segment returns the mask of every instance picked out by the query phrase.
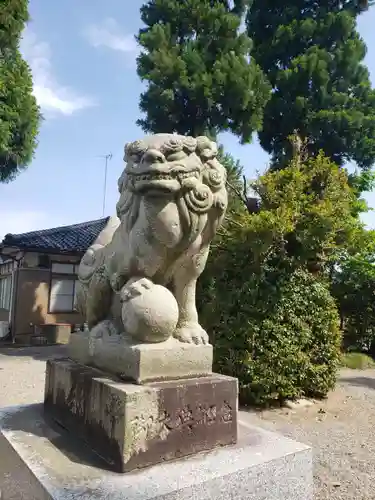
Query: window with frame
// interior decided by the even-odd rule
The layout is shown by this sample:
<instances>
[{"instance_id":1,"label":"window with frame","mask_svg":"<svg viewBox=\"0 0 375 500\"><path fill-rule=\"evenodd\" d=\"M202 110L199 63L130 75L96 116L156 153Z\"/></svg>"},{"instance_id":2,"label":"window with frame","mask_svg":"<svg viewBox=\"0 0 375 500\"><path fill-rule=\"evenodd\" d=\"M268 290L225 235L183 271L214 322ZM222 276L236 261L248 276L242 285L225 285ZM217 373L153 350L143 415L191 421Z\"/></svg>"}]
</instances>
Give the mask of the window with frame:
<instances>
[{"instance_id":1,"label":"window with frame","mask_svg":"<svg viewBox=\"0 0 375 500\"><path fill-rule=\"evenodd\" d=\"M12 276L10 275L9 275L4 277L0 277L0 309L8 310L9 312L10 308L11 300Z\"/></svg>"},{"instance_id":2,"label":"window with frame","mask_svg":"<svg viewBox=\"0 0 375 500\"><path fill-rule=\"evenodd\" d=\"M51 266L51 277L49 303L49 312L54 313L75 312L76 300L78 264L65 263L57 262L53 262Z\"/></svg>"}]
</instances>

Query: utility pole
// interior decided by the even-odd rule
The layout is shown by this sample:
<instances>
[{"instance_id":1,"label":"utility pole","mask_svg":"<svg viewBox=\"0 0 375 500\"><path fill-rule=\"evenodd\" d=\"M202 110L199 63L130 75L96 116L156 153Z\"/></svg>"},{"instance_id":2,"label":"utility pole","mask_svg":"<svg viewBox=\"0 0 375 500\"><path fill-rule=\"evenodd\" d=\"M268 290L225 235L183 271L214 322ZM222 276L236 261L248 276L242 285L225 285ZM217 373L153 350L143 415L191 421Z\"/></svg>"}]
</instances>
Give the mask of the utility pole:
<instances>
[{"instance_id":1,"label":"utility pole","mask_svg":"<svg viewBox=\"0 0 375 500\"><path fill-rule=\"evenodd\" d=\"M112 159L112 153L110 153L108 154L99 156L100 158L104 158L105 160L105 166L104 179L103 196L103 200L102 215L104 218L105 212L106 199L107 181L107 175L108 165L108 161Z\"/></svg>"}]
</instances>

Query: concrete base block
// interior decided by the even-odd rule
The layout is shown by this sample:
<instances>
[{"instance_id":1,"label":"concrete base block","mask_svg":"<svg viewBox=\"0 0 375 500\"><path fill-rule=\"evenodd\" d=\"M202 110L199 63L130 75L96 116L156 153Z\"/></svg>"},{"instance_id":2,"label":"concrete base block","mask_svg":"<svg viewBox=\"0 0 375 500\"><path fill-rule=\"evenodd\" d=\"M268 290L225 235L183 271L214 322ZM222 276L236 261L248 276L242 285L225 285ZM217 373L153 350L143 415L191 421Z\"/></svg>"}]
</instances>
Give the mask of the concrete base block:
<instances>
[{"instance_id":1,"label":"concrete base block","mask_svg":"<svg viewBox=\"0 0 375 500\"><path fill-rule=\"evenodd\" d=\"M41 404L4 409L0 413L0 454L6 449L6 456L0 455L0 478L6 473L6 482L0 482L4 500L34 499L73 500L274 500L312 500L312 453L309 447L252 426L239 424L239 439L236 445L220 448L188 458L158 465L139 471L123 474L118 474L105 470L105 464L64 430L45 419ZM13 460L17 467L9 468Z\"/></svg>"},{"instance_id":2,"label":"concrete base block","mask_svg":"<svg viewBox=\"0 0 375 500\"><path fill-rule=\"evenodd\" d=\"M206 377L160 382L153 382L143 385L119 381L94 368L82 365L68 359L47 361L45 396L45 410L74 435L85 440L93 450L107 460L116 472L124 472L193 454L220 446L234 444L237 440L237 379L215 374Z\"/></svg>"},{"instance_id":3,"label":"concrete base block","mask_svg":"<svg viewBox=\"0 0 375 500\"><path fill-rule=\"evenodd\" d=\"M105 371L140 384L158 380L168 380L180 378L188 378L208 375L212 373L213 350L212 345L199 345L183 343L175 339L171 338L164 342L152 344L142 343L135 343L132 339L122 335L115 334L109 335L103 325L99 325L90 332L71 333L68 349L69 357L80 363L93 366Z\"/></svg>"}]
</instances>

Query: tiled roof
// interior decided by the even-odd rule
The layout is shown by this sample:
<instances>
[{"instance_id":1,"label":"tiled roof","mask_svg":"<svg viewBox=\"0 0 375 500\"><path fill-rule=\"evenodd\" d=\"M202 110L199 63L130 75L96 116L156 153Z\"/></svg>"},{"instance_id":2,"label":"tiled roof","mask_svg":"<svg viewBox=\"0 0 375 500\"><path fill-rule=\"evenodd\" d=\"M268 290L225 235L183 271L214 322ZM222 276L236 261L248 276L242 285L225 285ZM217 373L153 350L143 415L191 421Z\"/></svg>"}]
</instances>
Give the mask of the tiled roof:
<instances>
[{"instance_id":1,"label":"tiled roof","mask_svg":"<svg viewBox=\"0 0 375 500\"><path fill-rule=\"evenodd\" d=\"M100 219L83 223L49 229L36 231L20 234L7 234L1 243L0 246L16 247L22 249L45 250L63 252L85 252L94 241L105 226L110 217Z\"/></svg>"}]
</instances>

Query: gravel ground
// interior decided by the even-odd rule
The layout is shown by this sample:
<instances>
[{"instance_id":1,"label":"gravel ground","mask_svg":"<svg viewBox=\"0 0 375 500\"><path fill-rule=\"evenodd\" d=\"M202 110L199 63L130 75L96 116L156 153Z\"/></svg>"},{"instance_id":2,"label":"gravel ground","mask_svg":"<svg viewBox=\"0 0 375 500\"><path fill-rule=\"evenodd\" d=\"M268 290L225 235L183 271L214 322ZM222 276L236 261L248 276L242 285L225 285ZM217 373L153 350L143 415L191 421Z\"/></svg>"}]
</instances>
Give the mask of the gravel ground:
<instances>
[{"instance_id":1,"label":"gravel ground","mask_svg":"<svg viewBox=\"0 0 375 500\"><path fill-rule=\"evenodd\" d=\"M254 424L280 433L293 439L312 446L314 454L314 462L315 500L375 500L375 441L373 433L375 428L375 370L343 370L340 375L340 380L335 391L324 401L317 402L313 406L292 411L287 409L267 411L259 413L250 412L250 419Z\"/></svg>"},{"instance_id":2,"label":"gravel ground","mask_svg":"<svg viewBox=\"0 0 375 500\"><path fill-rule=\"evenodd\" d=\"M356 371L352 370L342 370L337 388L326 401L318 402L312 406L295 410L280 409L258 413L249 410L247 421L266 429L276 431L303 443L311 445L314 451L315 500L375 500L375 441L372 437L372 433L375 428L375 370ZM39 402L43 399L45 364L46 359L65 355L65 347L35 347L33 348L0 349L0 407Z\"/></svg>"},{"instance_id":3,"label":"gravel ground","mask_svg":"<svg viewBox=\"0 0 375 500\"><path fill-rule=\"evenodd\" d=\"M43 399L44 388L45 368L47 358L62 357L65 355L65 346L43 346L37 347L0 348L0 407L41 402Z\"/></svg>"}]
</instances>

